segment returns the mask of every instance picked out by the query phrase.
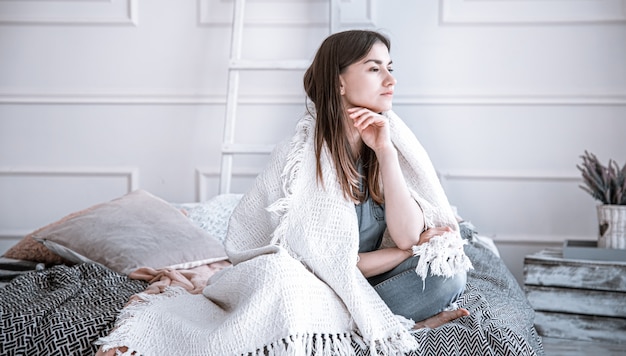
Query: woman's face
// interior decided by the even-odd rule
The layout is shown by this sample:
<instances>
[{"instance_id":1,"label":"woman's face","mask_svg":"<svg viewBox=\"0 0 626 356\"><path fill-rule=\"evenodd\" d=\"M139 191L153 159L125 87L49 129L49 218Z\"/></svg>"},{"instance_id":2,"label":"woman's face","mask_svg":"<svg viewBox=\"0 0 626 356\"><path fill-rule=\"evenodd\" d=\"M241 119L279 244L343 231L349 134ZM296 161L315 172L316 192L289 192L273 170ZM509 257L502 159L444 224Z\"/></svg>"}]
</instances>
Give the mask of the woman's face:
<instances>
[{"instance_id":1,"label":"woman's face","mask_svg":"<svg viewBox=\"0 0 626 356\"><path fill-rule=\"evenodd\" d=\"M377 42L372 47L369 53L362 59L350 65L340 74L341 88L341 93L345 108L358 107L364 107L378 113L392 109L392 104L393 92L396 80L392 75L392 63L388 49L383 43Z\"/></svg>"}]
</instances>

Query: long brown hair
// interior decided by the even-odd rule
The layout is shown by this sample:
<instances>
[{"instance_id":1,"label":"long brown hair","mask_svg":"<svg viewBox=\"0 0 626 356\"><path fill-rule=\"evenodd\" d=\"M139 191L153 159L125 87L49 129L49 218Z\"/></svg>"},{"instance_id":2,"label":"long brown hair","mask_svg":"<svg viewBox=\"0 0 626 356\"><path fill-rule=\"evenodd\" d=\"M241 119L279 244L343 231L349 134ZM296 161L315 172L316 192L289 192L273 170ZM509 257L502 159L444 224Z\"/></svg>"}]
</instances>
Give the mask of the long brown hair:
<instances>
[{"instance_id":1,"label":"long brown hair","mask_svg":"<svg viewBox=\"0 0 626 356\"><path fill-rule=\"evenodd\" d=\"M340 93L340 74L350 65L365 57L369 52L375 43L383 43L390 51L390 42L387 37L375 31L363 30L351 30L333 34L325 39L318 50L311 65L304 74L304 88L308 97L315 105L316 116L315 133L315 147L317 180L324 184L320 159L324 144L326 144L335 167L339 181L345 196L351 200L359 202L364 200L366 196L359 189L359 181L360 177L350 145L346 124L347 120ZM364 144L360 155L364 171L363 183L367 193L378 203L383 203L382 185L380 180L379 165L374 153L371 149Z\"/></svg>"}]
</instances>

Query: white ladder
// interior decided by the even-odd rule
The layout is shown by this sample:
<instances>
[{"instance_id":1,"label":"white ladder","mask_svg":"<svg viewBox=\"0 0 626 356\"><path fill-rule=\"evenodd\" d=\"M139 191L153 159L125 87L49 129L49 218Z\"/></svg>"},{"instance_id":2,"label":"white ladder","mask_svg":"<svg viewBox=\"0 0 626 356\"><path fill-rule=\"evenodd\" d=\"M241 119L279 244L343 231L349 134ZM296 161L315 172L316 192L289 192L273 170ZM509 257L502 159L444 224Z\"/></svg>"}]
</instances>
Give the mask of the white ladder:
<instances>
[{"instance_id":1,"label":"white ladder","mask_svg":"<svg viewBox=\"0 0 626 356\"><path fill-rule=\"evenodd\" d=\"M248 70L277 70L281 71L304 70L311 64L307 60L285 60L269 61L245 60L241 58L246 0L234 0L234 7L231 38L230 59L228 67L228 85L226 102L224 130L221 151L220 186L219 194L230 193L233 170L233 159L235 154L269 154L273 150L273 145L235 143L235 129L238 104L240 72ZM339 23L340 0L329 0L329 32L334 33Z\"/></svg>"}]
</instances>

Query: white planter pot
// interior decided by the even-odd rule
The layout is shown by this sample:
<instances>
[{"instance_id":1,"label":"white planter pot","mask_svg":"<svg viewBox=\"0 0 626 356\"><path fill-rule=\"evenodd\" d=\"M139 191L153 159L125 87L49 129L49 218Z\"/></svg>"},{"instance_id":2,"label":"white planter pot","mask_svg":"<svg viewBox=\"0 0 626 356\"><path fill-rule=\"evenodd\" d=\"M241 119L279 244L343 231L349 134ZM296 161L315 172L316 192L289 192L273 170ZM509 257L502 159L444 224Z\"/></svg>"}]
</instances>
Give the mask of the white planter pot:
<instances>
[{"instance_id":1,"label":"white planter pot","mask_svg":"<svg viewBox=\"0 0 626 356\"><path fill-rule=\"evenodd\" d=\"M604 248L621 249L626 249L626 206L620 205L600 205L597 207L599 227L598 247Z\"/></svg>"}]
</instances>

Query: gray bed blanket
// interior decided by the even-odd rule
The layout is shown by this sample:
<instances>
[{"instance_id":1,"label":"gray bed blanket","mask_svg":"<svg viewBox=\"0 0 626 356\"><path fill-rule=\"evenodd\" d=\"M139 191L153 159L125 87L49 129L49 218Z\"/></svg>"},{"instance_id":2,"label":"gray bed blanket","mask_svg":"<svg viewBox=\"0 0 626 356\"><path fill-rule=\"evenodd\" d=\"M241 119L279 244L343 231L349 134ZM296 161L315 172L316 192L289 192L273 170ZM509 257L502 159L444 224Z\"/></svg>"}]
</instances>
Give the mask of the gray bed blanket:
<instances>
[{"instance_id":1,"label":"gray bed blanket","mask_svg":"<svg viewBox=\"0 0 626 356\"><path fill-rule=\"evenodd\" d=\"M0 355L93 355L97 349L93 344L96 339L109 333L119 312L133 294L143 291L148 286L145 282L133 280L98 265L90 264L82 264L71 267L57 266L47 270L29 273L16 278L0 290ZM474 270L469 272L466 291L459 301L459 305L468 309L472 315L454 321L436 329L424 329L414 332L420 347L408 355L494 355L544 355L541 339L534 328L534 313L515 279L499 257L483 246L470 242L465 247L468 256L474 264ZM362 349L354 342L355 355L370 355L370 351Z\"/></svg>"},{"instance_id":2,"label":"gray bed blanket","mask_svg":"<svg viewBox=\"0 0 626 356\"><path fill-rule=\"evenodd\" d=\"M143 291L148 284L142 281L132 280L97 264L80 264L72 267L61 265L45 270L32 272L17 277L0 290L0 355L94 355L98 348L92 342L109 333L119 312L133 294Z\"/></svg>"}]
</instances>

